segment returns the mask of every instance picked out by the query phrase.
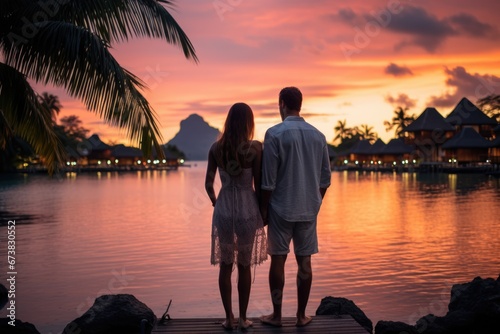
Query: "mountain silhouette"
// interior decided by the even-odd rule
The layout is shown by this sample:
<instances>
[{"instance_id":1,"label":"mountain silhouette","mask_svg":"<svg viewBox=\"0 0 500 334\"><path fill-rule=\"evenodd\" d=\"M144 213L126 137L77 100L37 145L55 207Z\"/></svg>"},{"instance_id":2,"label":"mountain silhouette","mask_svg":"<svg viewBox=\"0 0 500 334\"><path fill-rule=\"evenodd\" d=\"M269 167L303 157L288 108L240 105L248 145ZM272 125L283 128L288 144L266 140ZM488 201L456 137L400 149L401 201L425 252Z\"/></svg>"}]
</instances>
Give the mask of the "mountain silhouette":
<instances>
[{"instance_id":1,"label":"mountain silhouette","mask_svg":"<svg viewBox=\"0 0 500 334\"><path fill-rule=\"evenodd\" d=\"M178 149L184 152L188 160L207 160L209 150L211 146L217 139L220 133L218 129L210 126L202 117L196 114L192 114L180 122L180 131L166 144L177 146Z\"/></svg>"}]
</instances>

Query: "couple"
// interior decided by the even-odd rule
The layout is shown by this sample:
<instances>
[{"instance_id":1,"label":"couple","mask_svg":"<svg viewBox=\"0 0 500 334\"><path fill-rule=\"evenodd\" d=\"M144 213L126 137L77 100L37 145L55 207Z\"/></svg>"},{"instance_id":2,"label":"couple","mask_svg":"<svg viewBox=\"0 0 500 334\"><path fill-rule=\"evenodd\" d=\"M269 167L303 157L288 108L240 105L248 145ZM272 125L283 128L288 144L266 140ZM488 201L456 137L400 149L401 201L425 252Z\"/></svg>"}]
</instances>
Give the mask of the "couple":
<instances>
[{"instance_id":1,"label":"couple","mask_svg":"<svg viewBox=\"0 0 500 334\"><path fill-rule=\"evenodd\" d=\"M219 289L227 319L221 324L227 329L232 329L234 320L231 299L231 273L235 262L238 269L239 318L238 327L244 330L253 324L246 315L251 287L251 265L259 264L267 259L267 252L271 255L269 283L274 313L260 318L263 323L281 327L282 315L282 300L285 274L284 270L291 239L294 244L294 250L298 267L297 278L298 301L296 326L306 326L312 320L305 313L312 282L311 255L318 252L316 218L324 195L330 184L330 166L325 136L299 116L303 99L300 90L294 87L286 87L279 93L279 110L283 122L268 129L265 136L264 145L257 141L253 141L254 121L251 108L243 103L236 103L229 111L221 138L213 144L209 152L206 180L206 189L213 206L211 264L220 266L219 279ZM220 175L222 186L217 198L213 185L217 169ZM267 237L264 228L268 224Z\"/></svg>"}]
</instances>

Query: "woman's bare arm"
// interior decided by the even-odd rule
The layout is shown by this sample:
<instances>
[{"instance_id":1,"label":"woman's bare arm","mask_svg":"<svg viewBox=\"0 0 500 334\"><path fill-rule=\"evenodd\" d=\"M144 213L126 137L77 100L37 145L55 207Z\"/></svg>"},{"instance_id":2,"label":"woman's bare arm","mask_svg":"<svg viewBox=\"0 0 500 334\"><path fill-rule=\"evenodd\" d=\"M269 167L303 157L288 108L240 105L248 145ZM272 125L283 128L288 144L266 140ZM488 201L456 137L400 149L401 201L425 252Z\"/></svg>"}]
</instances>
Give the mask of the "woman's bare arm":
<instances>
[{"instance_id":1,"label":"woman's bare arm","mask_svg":"<svg viewBox=\"0 0 500 334\"><path fill-rule=\"evenodd\" d=\"M208 195L212 204L212 206L215 206L216 201L216 197L214 187L214 182L217 169L217 165L214 153L215 145L215 143L211 148L209 152L208 158L208 162L205 181L205 188Z\"/></svg>"}]
</instances>

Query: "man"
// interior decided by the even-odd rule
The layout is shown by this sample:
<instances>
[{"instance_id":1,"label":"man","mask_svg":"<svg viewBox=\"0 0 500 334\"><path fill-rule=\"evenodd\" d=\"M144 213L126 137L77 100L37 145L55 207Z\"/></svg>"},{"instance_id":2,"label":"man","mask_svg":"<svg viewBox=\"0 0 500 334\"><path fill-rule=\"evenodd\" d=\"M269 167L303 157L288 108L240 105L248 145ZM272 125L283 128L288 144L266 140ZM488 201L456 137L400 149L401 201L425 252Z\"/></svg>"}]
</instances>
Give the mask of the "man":
<instances>
[{"instance_id":1,"label":"man","mask_svg":"<svg viewBox=\"0 0 500 334\"><path fill-rule=\"evenodd\" d=\"M276 326L282 326L282 300L284 284L284 268L291 240L293 240L295 256L298 267L297 278L297 326L304 326L311 322L311 318L305 314L312 283L311 255L318 252L316 221L322 200L330 183L331 173L327 145L324 135L300 116L302 97L300 90L295 87L287 87L281 90L279 97L279 110L283 122L268 129L265 136L263 153L262 194L261 212L265 221L268 222L268 252L271 256L269 282L274 313L260 317L263 323Z\"/></svg>"}]
</instances>

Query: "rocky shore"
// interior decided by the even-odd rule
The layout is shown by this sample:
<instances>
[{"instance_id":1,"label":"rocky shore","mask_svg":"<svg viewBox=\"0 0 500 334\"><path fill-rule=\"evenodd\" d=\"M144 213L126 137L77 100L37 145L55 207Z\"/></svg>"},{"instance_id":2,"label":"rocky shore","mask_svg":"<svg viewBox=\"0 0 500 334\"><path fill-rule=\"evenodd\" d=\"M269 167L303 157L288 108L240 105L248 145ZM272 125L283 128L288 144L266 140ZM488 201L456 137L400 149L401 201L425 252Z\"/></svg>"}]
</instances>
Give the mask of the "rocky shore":
<instances>
[{"instance_id":1,"label":"rocky shore","mask_svg":"<svg viewBox=\"0 0 500 334\"><path fill-rule=\"evenodd\" d=\"M378 321L374 329L372 322L354 302L345 298L331 296L323 298L317 310L315 315L350 315L369 333L382 334L483 334L500 333L500 275L497 279L476 277L472 282L452 285L447 314L441 317L430 314L421 318L414 324L384 320ZM150 333L157 319L152 310L133 296L128 294L104 295L97 298L91 308L80 317L69 322L64 329L63 334L115 334ZM15 327L8 323L12 321L9 317L0 319L0 333L18 333L29 334L40 333L34 325L15 319ZM4 286L0 284L0 306L4 307L8 301L6 290Z\"/></svg>"}]
</instances>

